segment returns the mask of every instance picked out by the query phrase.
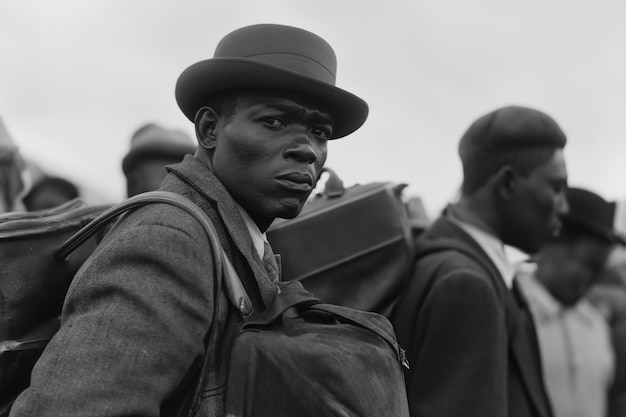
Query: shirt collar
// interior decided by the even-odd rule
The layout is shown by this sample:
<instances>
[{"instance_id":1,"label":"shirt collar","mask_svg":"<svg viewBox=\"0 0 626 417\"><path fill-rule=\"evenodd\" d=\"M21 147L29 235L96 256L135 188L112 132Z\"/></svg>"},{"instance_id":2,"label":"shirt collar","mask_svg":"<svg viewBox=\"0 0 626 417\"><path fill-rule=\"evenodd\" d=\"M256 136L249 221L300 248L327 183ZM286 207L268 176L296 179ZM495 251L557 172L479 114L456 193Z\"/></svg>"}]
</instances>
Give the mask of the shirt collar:
<instances>
[{"instance_id":1,"label":"shirt collar","mask_svg":"<svg viewBox=\"0 0 626 417\"><path fill-rule=\"evenodd\" d=\"M259 228L247 212L239 204L235 203L241 214L243 218L249 232L251 236L254 247L260 259L263 259L264 251L264 245L267 240L266 234L261 232Z\"/></svg>"},{"instance_id":2,"label":"shirt collar","mask_svg":"<svg viewBox=\"0 0 626 417\"><path fill-rule=\"evenodd\" d=\"M562 310L562 306L547 290L544 285L539 282L535 276L537 267L536 263L530 262L526 262L518 265L518 267L516 279L525 295L530 302L531 308L538 317L544 320L549 320L558 317Z\"/></svg>"},{"instance_id":3,"label":"shirt collar","mask_svg":"<svg viewBox=\"0 0 626 417\"><path fill-rule=\"evenodd\" d=\"M489 233L458 218L451 211L449 219L454 223L460 227L473 238L476 242L483 250L494 264L498 270L504 282L509 289L512 288L515 269L508 258L501 240Z\"/></svg>"}]
</instances>

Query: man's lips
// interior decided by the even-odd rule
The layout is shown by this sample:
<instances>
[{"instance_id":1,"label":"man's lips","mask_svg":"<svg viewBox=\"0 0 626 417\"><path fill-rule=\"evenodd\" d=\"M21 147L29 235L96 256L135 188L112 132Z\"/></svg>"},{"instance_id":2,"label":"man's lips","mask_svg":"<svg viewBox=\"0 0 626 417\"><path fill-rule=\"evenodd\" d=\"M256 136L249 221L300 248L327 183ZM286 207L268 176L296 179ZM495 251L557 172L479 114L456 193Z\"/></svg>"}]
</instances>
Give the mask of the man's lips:
<instances>
[{"instance_id":1,"label":"man's lips","mask_svg":"<svg viewBox=\"0 0 626 417\"><path fill-rule=\"evenodd\" d=\"M311 191L313 187L313 181L312 177L308 174L293 172L295 173L290 173L277 177L278 181L288 188L292 189L295 191Z\"/></svg>"},{"instance_id":2,"label":"man's lips","mask_svg":"<svg viewBox=\"0 0 626 417\"><path fill-rule=\"evenodd\" d=\"M562 222L560 221L555 221L552 226L551 230L552 234L552 236L557 236L560 234L562 227Z\"/></svg>"}]
</instances>

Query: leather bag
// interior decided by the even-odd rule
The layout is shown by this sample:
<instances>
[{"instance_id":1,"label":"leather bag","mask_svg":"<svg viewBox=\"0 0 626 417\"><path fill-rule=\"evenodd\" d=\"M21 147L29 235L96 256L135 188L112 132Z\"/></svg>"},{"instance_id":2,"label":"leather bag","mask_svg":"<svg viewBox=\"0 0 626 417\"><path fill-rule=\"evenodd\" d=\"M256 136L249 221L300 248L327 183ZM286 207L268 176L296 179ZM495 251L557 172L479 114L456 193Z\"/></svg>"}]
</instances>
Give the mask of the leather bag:
<instances>
[{"instance_id":1,"label":"leather bag","mask_svg":"<svg viewBox=\"0 0 626 417\"><path fill-rule=\"evenodd\" d=\"M282 281L299 280L306 289L325 302L377 313L389 316L412 269L414 249L412 223L402 198L402 191L407 185L384 182L350 186L344 189L343 183L334 171L324 168L328 175L323 192L307 202L298 217L289 220L277 219L267 231L268 239L275 253L282 257Z\"/></svg>"},{"instance_id":2,"label":"leather bag","mask_svg":"<svg viewBox=\"0 0 626 417\"><path fill-rule=\"evenodd\" d=\"M48 342L59 329L62 304L74 274L93 251L114 219L126 212L144 205L160 203L174 205L195 218L206 233L214 254L215 275L217 279L216 292L220 291L223 275L234 273L234 269L223 251L215 230L210 220L202 210L183 196L165 191L152 191L134 196L114 206L87 206L81 200L74 200L49 211L7 214L0 218L0 253L2 264L0 279L0 299L1 303L0 328L0 417L8 416L13 401L29 384L31 370ZM162 405L161 414L165 416L192 416L199 403L201 388L204 382L200 371L204 365L200 364L190 370L173 395ZM207 339L214 336L218 326L212 326L207 332Z\"/></svg>"},{"instance_id":3,"label":"leather bag","mask_svg":"<svg viewBox=\"0 0 626 417\"><path fill-rule=\"evenodd\" d=\"M30 212L4 213L0 219L0 404L6 404L29 384L31 370L51 336L57 331L63 300L74 275L96 246L99 236L95 236L65 260L56 259L54 253L66 240L105 210L107 206L88 206L79 198L52 209Z\"/></svg>"}]
</instances>

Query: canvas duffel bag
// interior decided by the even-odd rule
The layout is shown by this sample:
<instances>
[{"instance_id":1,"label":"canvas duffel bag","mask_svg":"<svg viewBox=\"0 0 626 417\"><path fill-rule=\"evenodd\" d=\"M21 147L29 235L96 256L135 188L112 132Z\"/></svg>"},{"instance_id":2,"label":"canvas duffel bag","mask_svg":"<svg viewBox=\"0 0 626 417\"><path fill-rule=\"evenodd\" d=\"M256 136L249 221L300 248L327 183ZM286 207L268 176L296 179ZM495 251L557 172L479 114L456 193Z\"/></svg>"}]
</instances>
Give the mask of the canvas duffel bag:
<instances>
[{"instance_id":1,"label":"canvas duffel bag","mask_svg":"<svg viewBox=\"0 0 626 417\"><path fill-rule=\"evenodd\" d=\"M391 323L382 315L324 303L303 288L299 281L280 283L281 290L273 304L266 310L246 317L242 328L235 340L231 357L226 399L226 408L228 417L317 417L321 416L402 417L409 415L402 366L407 366L403 351L398 344Z\"/></svg>"}]
</instances>

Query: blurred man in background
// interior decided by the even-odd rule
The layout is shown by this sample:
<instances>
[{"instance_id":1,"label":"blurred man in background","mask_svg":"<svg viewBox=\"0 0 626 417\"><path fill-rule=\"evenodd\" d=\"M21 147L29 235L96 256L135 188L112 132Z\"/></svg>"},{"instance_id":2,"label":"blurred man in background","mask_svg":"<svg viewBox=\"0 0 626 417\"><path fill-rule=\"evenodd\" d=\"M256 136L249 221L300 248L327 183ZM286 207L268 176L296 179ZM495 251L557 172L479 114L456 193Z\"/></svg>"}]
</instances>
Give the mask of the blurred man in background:
<instances>
[{"instance_id":1,"label":"blurred man in background","mask_svg":"<svg viewBox=\"0 0 626 417\"><path fill-rule=\"evenodd\" d=\"M79 197L80 193L78 187L72 182L64 178L53 176L45 176L37 181L23 199L24 206L27 211L35 211L57 207L66 202Z\"/></svg>"},{"instance_id":2,"label":"blurred man in background","mask_svg":"<svg viewBox=\"0 0 626 417\"><path fill-rule=\"evenodd\" d=\"M567 136L548 114L526 107L506 106L479 117L466 131L459 144L459 153L463 167L463 184L459 201L447 207L442 214L416 241L417 254L414 272L393 316L399 343L406 349L411 368L405 372L411 415L415 417L456 417L551 416L551 410L543 384L536 338L530 313L513 288L514 268L503 248L505 244L533 254L559 229L561 214L568 210L565 195L567 171L563 154Z\"/></svg>"},{"instance_id":3,"label":"blurred man in background","mask_svg":"<svg viewBox=\"0 0 626 417\"><path fill-rule=\"evenodd\" d=\"M609 417L626 417L626 246L617 245L608 257L605 267L596 283L590 289L586 298L603 314L609 323L615 355L615 375L609 398ZM619 222L617 222L616 227L619 227Z\"/></svg>"},{"instance_id":4,"label":"blurred man in background","mask_svg":"<svg viewBox=\"0 0 626 417\"><path fill-rule=\"evenodd\" d=\"M560 235L551 240L534 258L537 263L525 263L520 266L516 279L530 305L537 331L546 387L552 404L555 417L573 417L606 416L608 394L613 380L615 362L609 327L604 316L584 297L592 285L599 277L608 256L615 245L624 241L613 230L614 205L593 192L578 188L568 188L567 195L570 211L563 216L563 226Z\"/></svg>"},{"instance_id":5,"label":"blurred man in background","mask_svg":"<svg viewBox=\"0 0 626 417\"><path fill-rule=\"evenodd\" d=\"M193 154L197 148L193 139L182 131L166 129L156 124L150 123L139 128L132 136L130 150L123 160L122 167L127 182L127 196L130 197L143 192L157 190L160 186L167 173L165 169L166 165L180 162L186 154Z\"/></svg>"}]
</instances>

